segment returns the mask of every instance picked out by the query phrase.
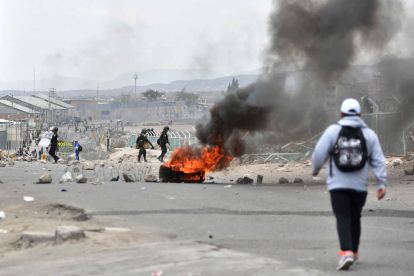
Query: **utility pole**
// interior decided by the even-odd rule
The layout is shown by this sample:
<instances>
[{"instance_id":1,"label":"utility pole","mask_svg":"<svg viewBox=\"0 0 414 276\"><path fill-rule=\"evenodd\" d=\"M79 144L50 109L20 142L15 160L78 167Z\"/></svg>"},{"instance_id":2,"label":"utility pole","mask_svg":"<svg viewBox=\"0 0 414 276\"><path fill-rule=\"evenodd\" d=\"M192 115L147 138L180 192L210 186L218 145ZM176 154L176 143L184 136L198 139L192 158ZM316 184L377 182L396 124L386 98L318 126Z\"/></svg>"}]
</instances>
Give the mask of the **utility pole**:
<instances>
[{"instance_id":1,"label":"utility pole","mask_svg":"<svg viewBox=\"0 0 414 276\"><path fill-rule=\"evenodd\" d=\"M138 78L138 74L136 73L134 74L135 86L135 99L137 99L136 90L136 83Z\"/></svg>"},{"instance_id":2,"label":"utility pole","mask_svg":"<svg viewBox=\"0 0 414 276\"><path fill-rule=\"evenodd\" d=\"M35 68L34 71L34 94L36 90L35 89Z\"/></svg>"},{"instance_id":3,"label":"utility pole","mask_svg":"<svg viewBox=\"0 0 414 276\"><path fill-rule=\"evenodd\" d=\"M97 96L96 99L98 103L99 101L99 96L98 92L99 94L98 89L98 85L97 88L97 90L96 94L97 92Z\"/></svg>"},{"instance_id":4,"label":"utility pole","mask_svg":"<svg viewBox=\"0 0 414 276\"><path fill-rule=\"evenodd\" d=\"M54 88L50 88L49 91L49 114L48 118L52 114L51 119L50 121L49 119L49 123L53 123L54 121L54 115L53 117L54 112L52 113L51 102L51 96L52 98L56 96L56 89Z\"/></svg>"}]
</instances>

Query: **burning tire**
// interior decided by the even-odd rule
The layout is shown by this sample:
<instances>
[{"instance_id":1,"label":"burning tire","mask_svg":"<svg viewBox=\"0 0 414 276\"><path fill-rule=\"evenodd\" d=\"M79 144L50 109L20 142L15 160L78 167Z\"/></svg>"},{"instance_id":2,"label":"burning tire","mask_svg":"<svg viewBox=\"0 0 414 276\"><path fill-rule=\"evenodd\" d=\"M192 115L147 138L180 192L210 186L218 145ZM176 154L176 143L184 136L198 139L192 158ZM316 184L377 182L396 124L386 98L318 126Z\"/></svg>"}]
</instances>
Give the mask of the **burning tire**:
<instances>
[{"instance_id":1,"label":"burning tire","mask_svg":"<svg viewBox=\"0 0 414 276\"><path fill-rule=\"evenodd\" d=\"M179 183L183 182L188 183L202 183L205 179L205 172L190 173L186 173L178 170L173 170L172 168L164 166L160 166L159 173L159 178L161 182L168 182Z\"/></svg>"}]
</instances>

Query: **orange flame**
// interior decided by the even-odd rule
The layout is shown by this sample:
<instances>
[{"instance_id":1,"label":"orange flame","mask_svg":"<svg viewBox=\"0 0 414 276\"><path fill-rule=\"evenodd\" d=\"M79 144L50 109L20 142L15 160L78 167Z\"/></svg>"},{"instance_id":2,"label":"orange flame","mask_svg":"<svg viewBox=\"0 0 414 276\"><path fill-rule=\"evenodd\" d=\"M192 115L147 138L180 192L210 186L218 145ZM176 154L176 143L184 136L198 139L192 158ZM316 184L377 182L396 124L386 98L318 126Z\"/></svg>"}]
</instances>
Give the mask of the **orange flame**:
<instances>
[{"instance_id":1,"label":"orange flame","mask_svg":"<svg viewBox=\"0 0 414 276\"><path fill-rule=\"evenodd\" d=\"M168 167L172 170L176 171L180 171L189 174L195 174L194 179L192 179L192 175L185 176L186 180L196 180L200 177L200 173L205 179L205 173L208 172L213 171L224 168L232 161L234 157L232 155L226 154L221 141L219 141L218 145L209 148L205 148L200 152L196 152L190 147L186 146L175 150L168 163L167 163L162 166Z\"/></svg>"}]
</instances>

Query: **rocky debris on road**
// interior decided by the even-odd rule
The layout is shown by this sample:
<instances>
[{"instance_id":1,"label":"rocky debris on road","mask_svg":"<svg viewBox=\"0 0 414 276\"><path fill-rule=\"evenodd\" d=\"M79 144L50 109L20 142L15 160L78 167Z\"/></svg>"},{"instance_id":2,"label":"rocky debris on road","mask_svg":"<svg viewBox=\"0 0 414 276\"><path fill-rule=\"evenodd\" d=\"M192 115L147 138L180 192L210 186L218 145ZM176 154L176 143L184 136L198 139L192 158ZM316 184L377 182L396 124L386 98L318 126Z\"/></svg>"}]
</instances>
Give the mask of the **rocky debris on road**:
<instances>
[{"instance_id":1,"label":"rocky debris on road","mask_svg":"<svg viewBox=\"0 0 414 276\"><path fill-rule=\"evenodd\" d=\"M94 164L91 162L84 162L82 165L82 170L94 170Z\"/></svg>"},{"instance_id":2,"label":"rocky debris on road","mask_svg":"<svg viewBox=\"0 0 414 276\"><path fill-rule=\"evenodd\" d=\"M282 176L279 180L279 184L285 184L289 183L289 180L283 177Z\"/></svg>"},{"instance_id":3,"label":"rocky debris on road","mask_svg":"<svg viewBox=\"0 0 414 276\"><path fill-rule=\"evenodd\" d=\"M263 182L263 176L261 175L257 175L257 184L262 184Z\"/></svg>"},{"instance_id":4,"label":"rocky debris on road","mask_svg":"<svg viewBox=\"0 0 414 276\"><path fill-rule=\"evenodd\" d=\"M46 164L46 160L42 160L44 159L40 160L40 163L45 164Z\"/></svg>"},{"instance_id":5,"label":"rocky debris on road","mask_svg":"<svg viewBox=\"0 0 414 276\"><path fill-rule=\"evenodd\" d=\"M17 245L18 248L23 249L24 249L32 245L33 243L50 242L55 240L55 233L51 232L30 231L27 231L23 232L20 240Z\"/></svg>"},{"instance_id":6,"label":"rocky debris on road","mask_svg":"<svg viewBox=\"0 0 414 276\"><path fill-rule=\"evenodd\" d=\"M146 182L156 182L158 181L156 176L151 174L148 174L144 176L145 183Z\"/></svg>"},{"instance_id":7,"label":"rocky debris on road","mask_svg":"<svg viewBox=\"0 0 414 276\"><path fill-rule=\"evenodd\" d=\"M85 183L87 182L87 178L82 174L78 175L75 179L76 183Z\"/></svg>"},{"instance_id":8,"label":"rocky debris on road","mask_svg":"<svg viewBox=\"0 0 414 276\"><path fill-rule=\"evenodd\" d=\"M404 169L404 173L407 175L414 175L414 166L410 169Z\"/></svg>"},{"instance_id":9,"label":"rocky debris on road","mask_svg":"<svg viewBox=\"0 0 414 276\"><path fill-rule=\"evenodd\" d=\"M12 166L16 163L10 158L6 161L8 161L9 166Z\"/></svg>"},{"instance_id":10,"label":"rocky debris on road","mask_svg":"<svg viewBox=\"0 0 414 276\"><path fill-rule=\"evenodd\" d=\"M6 163L2 162L0 162L0 167L6 167Z\"/></svg>"},{"instance_id":11,"label":"rocky debris on road","mask_svg":"<svg viewBox=\"0 0 414 276\"><path fill-rule=\"evenodd\" d=\"M27 162L32 162L32 157L30 156L26 156L26 158L25 156L23 160Z\"/></svg>"},{"instance_id":12,"label":"rocky debris on road","mask_svg":"<svg viewBox=\"0 0 414 276\"><path fill-rule=\"evenodd\" d=\"M300 178L295 178L294 181L294 183L303 183L303 180Z\"/></svg>"},{"instance_id":13,"label":"rocky debris on road","mask_svg":"<svg viewBox=\"0 0 414 276\"><path fill-rule=\"evenodd\" d=\"M0 159L3 158L8 158L8 155L7 151L4 151L0 150Z\"/></svg>"},{"instance_id":14,"label":"rocky debris on road","mask_svg":"<svg viewBox=\"0 0 414 276\"><path fill-rule=\"evenodd\" d=\"M253 184L253 179L249 178L245 176L246 177L240 178L239 177L236 181L237 184Z\"/></svg>"},{"instance_id":15,"label":"rocky debris on road","mask_svg":"<svg viewBox=\"0 0 414 276\"><path fill-rule=\"evenodd\" d=\"M103 183L98 177L96 180L95 178L92 182L93 185L102 185Z\"/></svg>"},{"instance_id":16,"label":"rocky debris on road","mask_svg":"<svg viewBox=\"0 0 414 276\"><path fill-rule=\"evenodd\" d=\"M322 178L318 177L313 177L312 179L316 181L322 180Z\"/></svg>"},{"instance_id":17,"label":"rocky debris on road","mask_svg":"<svg viewBox=\"0 0 414 276\"><path fill-rule=\"evenodd\" d=\"M123 175L125 182L135 182L135 181L134 177L130 174L126 173L121 174Z\"/></svg>"},{"instance_id":18,"label":"rocky debris on road","mask_svg":"<svg viewBox=\"0 0 414 276\"><path fill-rule=\"evenodd\" d=\"M0 219L5 219L6 217L4 212L2 211L0 211Z\"/></svg>"},{"instance_id":19,"label":"rocky debris on road","mask_svg":"<svg viewBox=\"0 0 414 276\"><path fill-rule=\"evenodd\" d=\"M60 244L68 240L75 239L81 239L85 238L85 236L84 232L81 227L73 226L60 226L56 228L55 237L55 242L56 244Z\"/></svg>"},{"instance_id":20,"label":"rocky debris on road","mask_svg":"<svg viewBox=\"0 0 414 276\"><path fill-rule=\"evenodd\" d=\"M52 178L50 174L45 174L39 177L37 182L34 184L47 184L52 182Z\"/></svg>"},{"instance_id":21,"label":"rocky debris on road","mask_svg":"<svg viewBox=\"0 0 414 276\"><path fill-rule=\"evenodd\" d=\"M63 159L59 159L58 162L60 164L68 164L68 161Z\"/></svg>"},{"instance_id":22,"label":"rocky debris on road","mask_svg":"<svg viewBox=\"0 0 414 276\"><path fill-rule=\"evenodd\" d=\"M81 171L80 167L76 166L77 167L73 167L73 172L75 173L79 173Z\"/></svg>"}]
</instances>

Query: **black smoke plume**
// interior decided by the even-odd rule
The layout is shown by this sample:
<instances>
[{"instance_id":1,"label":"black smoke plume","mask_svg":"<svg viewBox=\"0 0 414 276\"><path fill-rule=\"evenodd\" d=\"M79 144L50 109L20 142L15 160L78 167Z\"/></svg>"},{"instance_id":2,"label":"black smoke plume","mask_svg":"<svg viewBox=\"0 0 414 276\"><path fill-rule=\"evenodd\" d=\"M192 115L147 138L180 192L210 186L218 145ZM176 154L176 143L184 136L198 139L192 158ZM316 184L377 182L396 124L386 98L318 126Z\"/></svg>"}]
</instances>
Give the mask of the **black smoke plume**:
<instances>
[{"instance_id":1,"label":"black smoke plume","mask_svg":"<svg viewBox=\"0 0 414 276\"><path fill-rule=\"evenodd\" d=\"M366 49L380 53L399 29L399 23L396 16L385 11L390 1L364 0L344 0L310 1L293 0L289 1L274 1L274 11L270 14L269 25L271 40L264 66L266 70L266 74L253 84L237 91L233 94L228 94L210 109L211 116L210 121L205 124L198 125L196 137L203 143L209 145L215 145L219 135L226 141L237 140L238 135L234 135L238 130L247 131L270 130L276 132L280 139L298 139L300 134L308 130L305 123L310 105L309 83L305 79L312 79L327 84L337 78L348 68L358 52ZM285 88L289 74L285 71L302 69L299 77L304 79L296 90L292 92Z\"/></svg>"}]
</instances>

